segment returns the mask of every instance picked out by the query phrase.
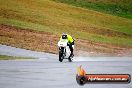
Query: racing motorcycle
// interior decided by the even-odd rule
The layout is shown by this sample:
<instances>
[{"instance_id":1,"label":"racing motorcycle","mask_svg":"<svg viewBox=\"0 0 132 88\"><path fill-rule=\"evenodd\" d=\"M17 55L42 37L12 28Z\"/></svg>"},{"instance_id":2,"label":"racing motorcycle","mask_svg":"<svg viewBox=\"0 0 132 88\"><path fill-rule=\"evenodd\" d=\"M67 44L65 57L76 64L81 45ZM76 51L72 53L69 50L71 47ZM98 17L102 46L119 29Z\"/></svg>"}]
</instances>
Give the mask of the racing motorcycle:
<instances>
[{"instance_id":1,"label":"racing motorcycle","mask_svg":"<svg viewBox=\"0 0 132 88\"><path fill-rule=\"evenodd\" d=\"M62 39L58 42L59 52L59 61L62 62L64 58L65 59L68 59L69 62L72 62L72 58L74 57L70 57L71 52L69 47L68 44L68 40L66 39Z\"/></svg>"}]
</instances>

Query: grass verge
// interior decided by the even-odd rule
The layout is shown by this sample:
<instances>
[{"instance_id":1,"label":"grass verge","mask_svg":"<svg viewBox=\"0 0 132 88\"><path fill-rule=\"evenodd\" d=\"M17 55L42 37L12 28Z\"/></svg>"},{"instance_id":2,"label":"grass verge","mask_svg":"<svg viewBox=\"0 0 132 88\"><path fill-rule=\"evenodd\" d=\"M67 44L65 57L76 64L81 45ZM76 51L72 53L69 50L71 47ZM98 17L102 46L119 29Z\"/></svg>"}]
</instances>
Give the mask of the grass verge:
<instances>
[{"instance_id":1,"label":"grass verge","mask_svg":"<svg viewBox=\"0 0 132 88\"><path fill-rule=\"evenodd\" d=\"M64 3L70 4L76 6L85 8L90 9L92 9L98 11L103 12L114 15L130 19L132 19L132 1L130 0L52 0L54 1Z\"/></svg>"},{"instance_id":2,"label":"grass verge","mask_svg":"<svg viewBox=\"0 0 132 88\"><path fill-rule=\"evenodd\" d=\"M33 59L35 58L27 57L20 57L10 56L4 55L0 55L0 60L18 60L29 59Z\"/></svg>"}]
</instances>

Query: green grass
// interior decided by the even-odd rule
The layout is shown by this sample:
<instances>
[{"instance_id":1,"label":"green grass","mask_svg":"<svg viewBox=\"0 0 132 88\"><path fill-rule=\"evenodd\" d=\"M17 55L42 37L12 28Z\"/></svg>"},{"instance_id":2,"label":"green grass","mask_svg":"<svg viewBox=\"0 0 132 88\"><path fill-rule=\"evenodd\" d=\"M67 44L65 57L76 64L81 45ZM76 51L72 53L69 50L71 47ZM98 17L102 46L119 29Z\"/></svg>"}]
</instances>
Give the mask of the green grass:
<instances>
[{"instance_id":1,"label":"green grass","mask_svg":"<svg viewBox=\"0 0 132 88\"><path fill-rule=\"evenodd\" d=\"M79 8L68 5L61 3L57 3L53 1L45 0L16 0L10 1L12 0L6 0L6 3L4 0L0 0L0 24L3 24L16 26L21 28L34 30L39 31L50 32L58 35L64 32L71 34L76 38L85 39L89 41L104 43L120 45L121 46L132 46L132 20L130 19L123 18L102 13L95 11L82 8Z\"/></svg>"},{"instance_id":2,"label":"green grass","mask_svg":"<svg viewBox=\"0 0 132 88\"><path fill-rule=\"evenodd\" d=\"M130 0L52 0L55 1L65 3L80 7L91 9L98 11L103 12L114 15L126 18L132 19L132 1Z\"/></svg>"},{"instance_id":3,"label":"green grass","mask_svg":"<svg viewBox=\"0 0 132 88\"><path fill-rule=\"evenodd\" d=\"M20 57L10 56L4 55L0 55L0 60L16 60L29 59L34 59L30 57Z\"/></svg>"}]
</instances>

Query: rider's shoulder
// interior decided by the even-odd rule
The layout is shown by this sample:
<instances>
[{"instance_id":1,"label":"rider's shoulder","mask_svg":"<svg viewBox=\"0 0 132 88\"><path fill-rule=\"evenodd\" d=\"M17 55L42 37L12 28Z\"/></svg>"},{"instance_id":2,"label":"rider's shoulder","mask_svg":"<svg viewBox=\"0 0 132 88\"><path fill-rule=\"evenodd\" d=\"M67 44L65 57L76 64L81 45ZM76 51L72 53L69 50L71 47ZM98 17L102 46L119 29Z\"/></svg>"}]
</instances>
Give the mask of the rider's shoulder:
<instances>
[{"instance_id":1,"label":"rider's shoulder","mask_svg":"<svg viewBox=\"0 0 132 88\"><path fill-rule=\"evenodd\" d=\"M68 37L73 37L71 35L67 34Z\"/></svg>"}]
</instances>

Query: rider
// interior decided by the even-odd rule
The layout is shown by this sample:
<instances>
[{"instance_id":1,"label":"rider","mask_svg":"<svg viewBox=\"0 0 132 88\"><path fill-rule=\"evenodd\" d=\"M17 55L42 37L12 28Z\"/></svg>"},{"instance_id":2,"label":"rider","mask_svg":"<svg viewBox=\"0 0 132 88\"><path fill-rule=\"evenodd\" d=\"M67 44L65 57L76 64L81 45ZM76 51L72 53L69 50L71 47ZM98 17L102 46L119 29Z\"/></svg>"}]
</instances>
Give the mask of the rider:
<instances>
[{"instance_id":1,"label":"rider","mask_svg":"<svg viewBox=\"0 0 132 88\"><path fill-rule=\"evenodd\" d=\"M67 39L68 40L68 44L67 44L69 47L71 52L70 57L73 57L74 56L73 51L74 43L74 39L72 38L73 37L67 34L63 33L61 36L60 40L63 39Z\"/></svg>"}]
</instances>

